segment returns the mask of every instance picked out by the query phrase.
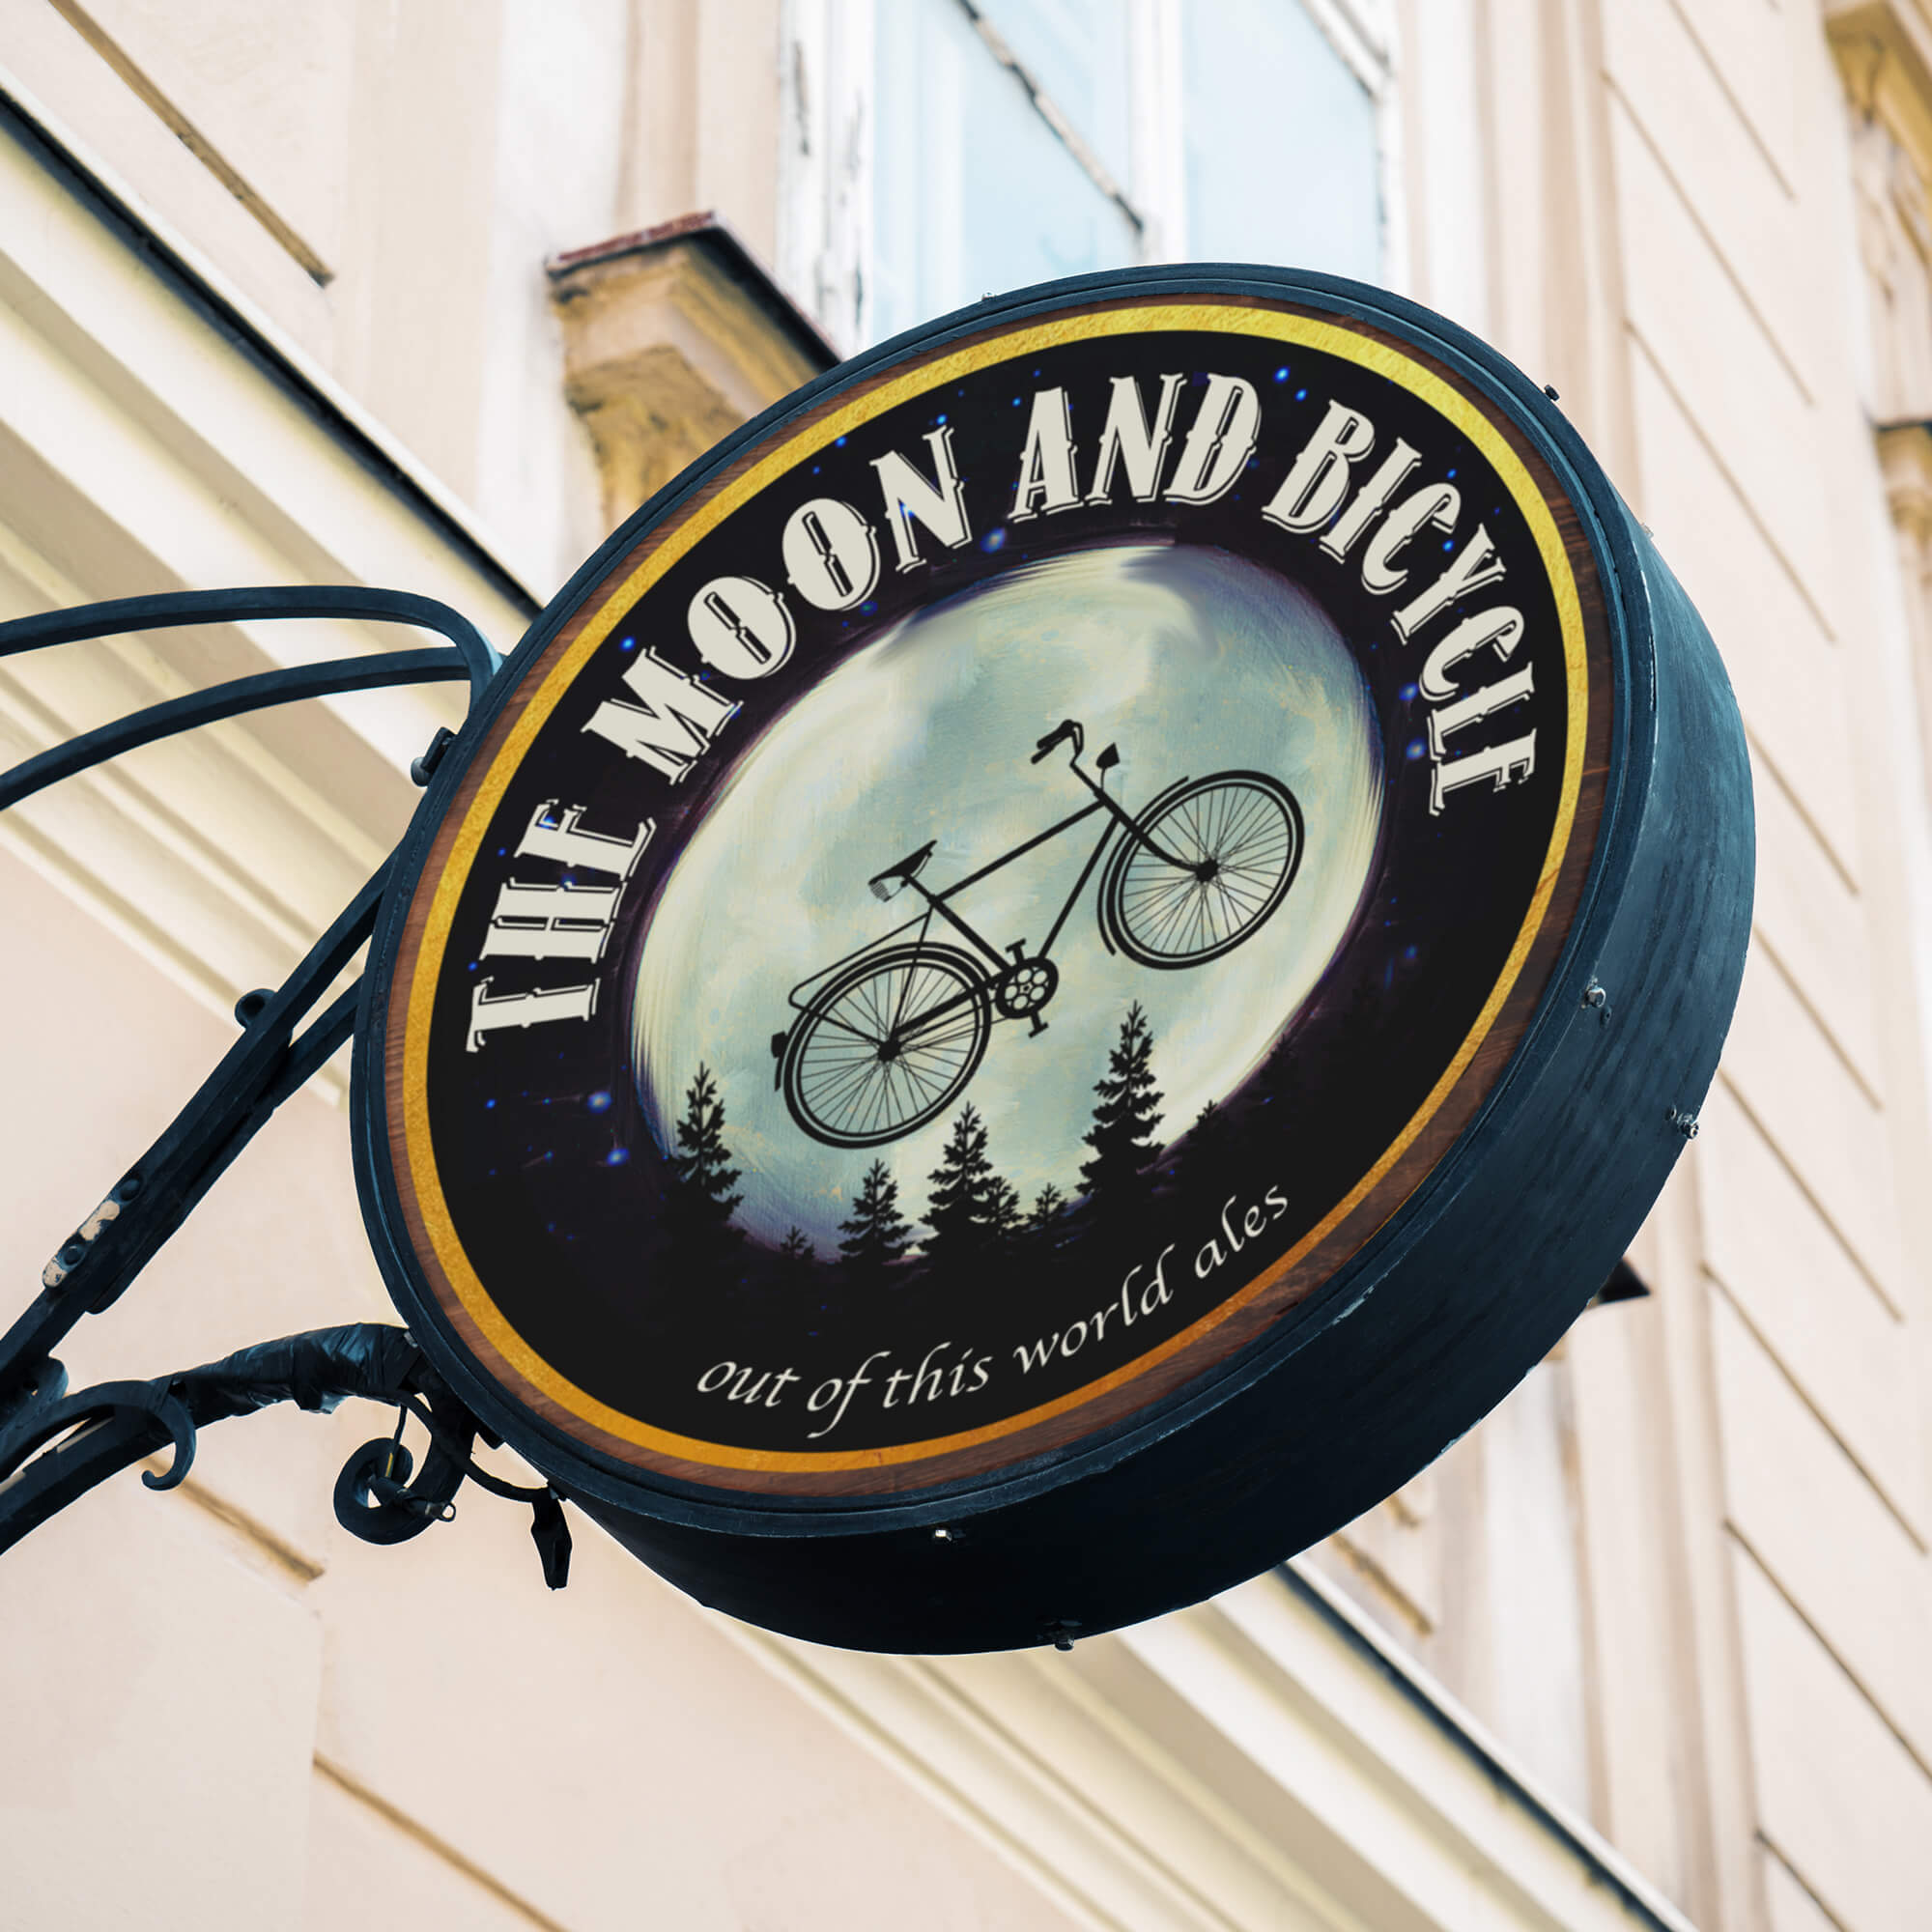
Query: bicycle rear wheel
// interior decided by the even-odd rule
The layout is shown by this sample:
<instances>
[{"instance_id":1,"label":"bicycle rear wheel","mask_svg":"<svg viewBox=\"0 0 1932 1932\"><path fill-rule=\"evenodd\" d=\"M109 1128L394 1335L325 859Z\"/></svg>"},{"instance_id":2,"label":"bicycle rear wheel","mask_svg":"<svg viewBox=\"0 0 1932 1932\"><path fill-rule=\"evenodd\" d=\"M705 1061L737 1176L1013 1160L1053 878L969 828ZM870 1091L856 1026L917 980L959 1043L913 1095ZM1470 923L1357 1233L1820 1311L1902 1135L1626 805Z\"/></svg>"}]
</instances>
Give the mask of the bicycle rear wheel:
<instances>
[{"instance_id":1,"label":"bicycle rear wheel","mask_svg":"<svg viewBox=\"0 0 1932 1932\"><path fill-rule=\"evenodd\" d=\"M1156 801L1137 822L1158 851L1129 835L1116 847L1102 881L1098 904L1104 934L1117 949L1142 964L1162 969L1187 968L1220 957L1253 934L1278 908L1297 873L1304 843L1302 812L1292 791L1263 772L1227 772L1181 783Z\"/></svg>"},{"instance_id":2,"label":"bicycle rear wheel","mask_svg":"<svg viewBox=\"0 0 1932 1932\"><path fill-rule=\"evenodd\" d=\"M851 1148L876 1147L912 1133L940 1115L973 1076L983 1055L991 1023L985 974L969 955L951 949L909 945L861 958L816 995L787 1038L781 1065L781 1085L790 1116L804 1131L827 1145Z\"/></svg>"}]
</instances>

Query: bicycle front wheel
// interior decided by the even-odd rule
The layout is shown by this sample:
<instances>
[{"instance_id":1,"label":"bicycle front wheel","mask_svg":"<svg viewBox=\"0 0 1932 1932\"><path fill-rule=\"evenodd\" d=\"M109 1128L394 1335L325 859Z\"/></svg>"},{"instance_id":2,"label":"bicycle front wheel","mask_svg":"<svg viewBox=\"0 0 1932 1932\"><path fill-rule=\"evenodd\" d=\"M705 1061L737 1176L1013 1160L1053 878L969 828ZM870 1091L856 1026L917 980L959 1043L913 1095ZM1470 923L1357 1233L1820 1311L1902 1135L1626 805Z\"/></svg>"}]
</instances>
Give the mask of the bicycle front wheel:
<instances>
[{"instance_id":1,"label":"bicycle front wheel","mask_svg":"<svg viewBox=\"0 0 1932 1932\"><path fill-rule=\"evenodd\" d=\"M784 1043L780 1081L789 1113L804 1131L827 1145L848 1148L875 1147L907 1135L938 1117L970 1080L983 1056L991 1022L985 975L969 955L947 948L909 945L861 958L814 997Z\"/></svg>"},{"instance_id":2,"label":"bicycle front wheel","mask_svg":"<svg viewBox=\"0 0 1932 1932\"><path fill-rule=\"evenodd\" d=\"M1293 792L1271 777L1257 772L1229 772L1183 782L1154 802L1138 823L1149 843L1128 835L1116 848L1101 883L1099 908L1104 934L1121 952L1151 968L1175 969L1202 964L1224 954L1256 932L1280 905L1296 876L1304 842L1302 814Z\"/></svg>"}]
</instances>

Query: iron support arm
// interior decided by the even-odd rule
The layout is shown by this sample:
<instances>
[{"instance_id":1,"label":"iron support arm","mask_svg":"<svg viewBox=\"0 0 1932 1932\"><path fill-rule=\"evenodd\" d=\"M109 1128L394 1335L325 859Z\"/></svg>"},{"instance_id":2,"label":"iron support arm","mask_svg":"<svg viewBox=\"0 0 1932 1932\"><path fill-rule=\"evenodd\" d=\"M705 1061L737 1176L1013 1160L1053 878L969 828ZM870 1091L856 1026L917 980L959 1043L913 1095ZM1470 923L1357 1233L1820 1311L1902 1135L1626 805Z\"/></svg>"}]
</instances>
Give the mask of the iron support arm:
<instances>
[{"instance_id":1,"label":"iron support arm","mask_svg":"<svg viewBox=\"0 0 1932 1932\"><path fill-rule=\"evenodd\" d=\"M172 1488L186 1476L200 1426L284 1401L326 1412L351 1395L395 1406L396 1435L359 1448L335 1484L336 1517L353 1534L376 1544L405 1541L446 1514L464 1479L533 1509L532 1534L553 1589L566 1581L571 1539L554 1491L512 1484L477 1466L470 1453L480 1427L402 1329L371 1322L286 1337L168 1378L105 1383L72 1395L53 1350L83 1316L109 1308L268 1120L352 1035L359 1007L359 980L308 1017L372 933L390 868L385 861L278 989L246 993L235 1009L243 1033L159 1138L133 1163L43 1267L38 1295L0 1339L0 1552L110 1475L172 1444L170 1468L143 1478L154 1489ZM133 748L208 723L300 698L398 684L468 678L471 708L498 668L490 646L465 617L431 599L363 587L295 587L175 593L127 599L0 624L0 657L110 635L200 623L320 617L363 618L428 628L451 645L280 668L155 705L0 772L0 810ZM413 1415L431 1435L419 1475L402 1439L404 1416ZM451 735L441 729L411 773L424 784Z\"/></svg>"},{"instance_id":2,"label":"iron support arm","mask_svg":"<svg viewBox=\"0 0 1932 1932\"><path fill-rule=\"evenodd\" d=\"M309 1331L246 1348L221 1360L156 1380L103 1383L76 1395L38 1403L0 1433L0 1553L106 1478L171 1445L174 1458L165 1472L144 1472L144 1484L156 1491L177 1487L189 1473L200 1427L289 1401L308 1411L328 1413L350 1396L396 1406L397 1436L365 1444L347 1463L334 1492L337 1520L360 1539L384 1545L408 1540L451 1513L454 1495L467 1476L505 1498L526 1502L533 1510L532 1534L551 1588L566 1582L571 1541L554 1490L510 1484L476 1466L470 1451L480 1427L435 1373L407 1330L379 1322ZM414 1414L431 1432L420 1474L401 1439L402 1414Z\"/></svg>"}]
</instances>

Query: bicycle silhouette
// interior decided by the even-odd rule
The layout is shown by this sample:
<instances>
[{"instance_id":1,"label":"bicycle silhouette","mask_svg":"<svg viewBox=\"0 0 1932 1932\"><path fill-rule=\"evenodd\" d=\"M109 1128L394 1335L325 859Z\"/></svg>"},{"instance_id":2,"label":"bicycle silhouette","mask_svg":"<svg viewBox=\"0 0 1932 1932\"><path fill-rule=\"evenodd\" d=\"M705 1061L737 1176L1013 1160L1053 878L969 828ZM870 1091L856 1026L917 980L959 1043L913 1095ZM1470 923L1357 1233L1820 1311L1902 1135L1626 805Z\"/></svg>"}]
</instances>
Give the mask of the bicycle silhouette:
<instances>
[{"instance_id":1,"label":"bicycle silhouette","mask_svg":"<svg viewBox=\"0 0 1932 1932\"><path fill-rule=\"evenodd\" d=\"M877 1146L910 1134L940 1115L975 1075L996 1021L1026 1019L1037 1037L1061 978L1051 951L1089 880L1105 860L1097 894L1100 933L1108 949L1151 968L1172 970L1206 965L1245 941L1275 912L1294 880L1303 849L1303 818L1293 792L1258 771L1230 771L1175 782L1138 813L1129 812L1105 791L1105 776L1121 759L1111 744L1095 757L1096 780L1080 767L1084 730L1070 719L1037 743L1034 765L1070 740L1069 767L1094 801L937 894L918 878L938 843L931 840L867 882L882 902L908 887L925 900L923 913L791 988L788 998L801 1017L772 1039L777 1084L798 1127L825 1144L850 1149ZM974 885L1098 813L1102 832L1037 952L1015 940L1002 953L964 919L952 903ZM942 920L974 950L933 939L934 919Z\"/></svg>"}]
</instances>

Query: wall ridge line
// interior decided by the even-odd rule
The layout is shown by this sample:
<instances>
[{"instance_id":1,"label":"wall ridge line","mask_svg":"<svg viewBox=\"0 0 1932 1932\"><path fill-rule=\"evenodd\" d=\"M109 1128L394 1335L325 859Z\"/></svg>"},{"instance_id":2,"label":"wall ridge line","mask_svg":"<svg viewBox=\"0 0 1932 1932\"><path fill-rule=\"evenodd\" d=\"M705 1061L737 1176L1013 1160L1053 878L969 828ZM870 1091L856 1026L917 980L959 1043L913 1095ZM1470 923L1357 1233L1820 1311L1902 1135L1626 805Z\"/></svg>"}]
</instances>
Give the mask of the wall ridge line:
<instances>
[{"instance_id":1,"label":"wall ridge line","mask_svg":"<svg viewBox=\"0 0 1932 1932\"><path fill-rule=\"evenodd\" d=\"M1635 319L1626 315L1626 326L1652 370L1695 438L1731 488L1741 509L1821 628L1835 656L1842 648L1837 629L1776 537L1768 527L1753 498L1747 494L1735 470L1662 363L1657 350Z\"/></svg>"},{"instance_id":2,"label":"wall ridge line","mask_svg":"<svg viewBox=\"0 0 1932 1932\"><path fill-rule=\"evenodd\" d=\"M1866 1707L1897 1744L1922 1776L1932 1784L1932 1762L1902 1731L1882 1703L1800 1603L1729 1514L1727 1506L1725 1521L1729 1534L1790 1611L1797 1617Z\"/></svg>"},{"instance_id":3,"label":"wall ridge line","mask_svg":"<svg viewBox=\"0 0 1932 1932\"><path fill-rule=\"evenodd\" d=\"M1781 1378L1850 1463L1921 1555L1932 1555L1932 1546L1891 1498L1885 1485L1871 1472L1863 1459L1818 1406L1810 1392L1754 1319L1740 1296L1723 1274L1706 1260L1699 1262L1702 1272L1776 1368Z\"/></svg>"},{"instance_id":4,"label":"wall ridge line","mask_svg":"<svg viewBox=\"0 0 1932 1932\"><path fill-rule=\"evenodd\" d=\"M405 1835L458 1871L542 1932L571 1932L571 1928L550 1917L421 1823L372 1789L345 1768L319 1751L312 1758L313 1770Z\"/></svg>"},{"instance_id":5,"label":"wall ridge line","mask_svg":"<svg viewBox=\"0 0 1932 1932\"><path fill-rule=\"evenodd\" d=\"M1758 1132L1793 1184L1819 1216L1888 1314L1903 1327L1909 1318L1876 1275L1860 1249L1796 1167L1774 1132L1739 1088L1734 1078L1719 1065L1719 1076L1731 1099Z\"/></svg>"},{"instance_id":6,"label":"wall ridge line","mask_svg":"<svg viewBox=\"0 0 1932 1932\"><path fill-rule=\"evenodd\" d=\"M1820 398L1772 322L1762 302L1744 280L1743 274L1712 231L1634 102L1619 84L1613 70L1606 77L1608 87L1622 108L1632 128L1658 167L1676 199L1749 315L1776 359L1782 365L1808 407L1817 408Z\"/></svg>"}]
</instances>

